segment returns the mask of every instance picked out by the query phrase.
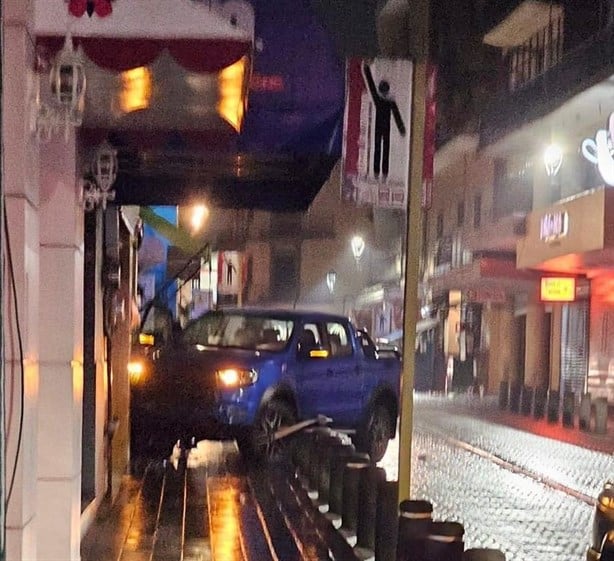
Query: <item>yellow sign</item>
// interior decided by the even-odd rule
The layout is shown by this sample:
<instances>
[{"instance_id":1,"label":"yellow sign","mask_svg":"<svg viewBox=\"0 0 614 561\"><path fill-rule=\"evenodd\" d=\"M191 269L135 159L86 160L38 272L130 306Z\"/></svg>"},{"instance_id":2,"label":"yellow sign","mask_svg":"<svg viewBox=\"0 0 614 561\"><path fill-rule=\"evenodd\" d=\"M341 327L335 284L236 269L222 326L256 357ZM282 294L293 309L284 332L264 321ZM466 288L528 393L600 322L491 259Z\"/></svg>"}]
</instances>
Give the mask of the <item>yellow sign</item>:
<instances>
[{"instance_id":1,"label":"yellow sign","mask_svg":"<svg viewBox=\"0 0 614 561\"><path fill-rule=\"evenodd\" d=\"M576 279L571 277L542 277L541 281L540 300L546 302L571 302L576 300Z\"/></svg>"}]
</instances>

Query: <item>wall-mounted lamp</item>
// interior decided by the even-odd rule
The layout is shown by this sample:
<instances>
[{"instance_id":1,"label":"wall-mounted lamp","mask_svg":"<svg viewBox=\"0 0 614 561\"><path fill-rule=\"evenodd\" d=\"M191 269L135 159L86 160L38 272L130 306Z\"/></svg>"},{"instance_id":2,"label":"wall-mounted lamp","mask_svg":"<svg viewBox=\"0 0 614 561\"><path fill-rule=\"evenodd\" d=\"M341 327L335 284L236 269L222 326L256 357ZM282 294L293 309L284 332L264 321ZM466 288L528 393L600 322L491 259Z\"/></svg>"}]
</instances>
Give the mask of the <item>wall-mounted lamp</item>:
<instances>
[{"instance_id":1,"label":"wall-mounted lamp","mask_svg":"<svg viewBox=\"0 0 614 561\"><path fill-rule=\"evenodd\" d=\"M544 163L546 170L547 175L550 177L556 176L560 169L562 165L563 159L563 154L562 150L560 146L554 143L552 143L545 148L544 155Z\"/></svg>"},{"instance_id":2,"label":"wall-mounted lamp","mask_svg":"<svg viewBox=\"0 0 614 561\"><path fill-rule=\"evenodd\" d=\"M326 274L326 283L330 293L333 294L337 278L337 274L333 269Z\"/></svg>"},{"instance_id":3,"label":"wall-mounted lamp","mask_svg":"<svg viewBox=\"0 0 614 561\"><path fill-rule=\"evenodd\" d=\"M105 210L108 201L114 201L116 192L111 189L117 177L118 169L118 165L117 150L106 141L97 148L91 167L91 174L93 180L87 179L83 180L83 195L84 207L87 212L93 210L100 205Z\"/></svg>"},{"instance_id":4,"label":"wall-mounted lamp","mask_svg":"<svg viewBox=\"0 0 614 561\"><path fill-rule=\"evenodd\" d=\"M36 112L34 125L38 137L48 139L63 129L66 141L71 127L81 126L83 117L86 88L86 78L84 66L85 60L80 48L74 49L71 36L67 35L63 46L53 61L49 70L49 85L51 96L51 103L47 103L41 99L39 71L45 71L46 67L40 59L36 77L36 96L34 106Z\"/></svg>"},{"instance_id":5,"label":"wall-mounted lamp","mask_svg":"<svg viewBox=\"0 0 614 561\"><path fill-rule=\"evenodd\" d=\"M351 240L351 246L353 255L356 261L358 262L362 256L364 252L366 244L363 237L359 235L354 235Z\"/></svg>"}]
</instances>

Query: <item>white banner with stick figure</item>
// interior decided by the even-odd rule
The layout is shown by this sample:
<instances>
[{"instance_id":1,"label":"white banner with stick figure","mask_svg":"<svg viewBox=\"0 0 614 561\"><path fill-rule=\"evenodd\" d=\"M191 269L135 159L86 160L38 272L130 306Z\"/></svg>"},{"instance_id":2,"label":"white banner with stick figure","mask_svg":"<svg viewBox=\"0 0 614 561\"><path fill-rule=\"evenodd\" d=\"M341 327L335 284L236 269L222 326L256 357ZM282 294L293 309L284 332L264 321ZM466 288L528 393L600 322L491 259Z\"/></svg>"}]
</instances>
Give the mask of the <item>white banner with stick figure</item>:
<instances>
[{"instance_id":1,"label":"white banner with stick figure","mask_svg":"<svg viewBox=\"0 0 614 561\"><path fill-rule=\"evenodd\" d=\"M219 251L218 256L218 284L217 288L218 294L225 295L240 295L242 288L242 253L235 251Z\"/></svg>"},{"instance_id":2,"label":"white banner with stick figure","mask_svg":"<svg viewBox=\"0 0 614 561\"><path fill-rule=\"evenodd\" d=\"M344 131L342 183L342 199L351 202L389 208L406 208L409 179L409 168L408 163L410 146L412 73L413 67L410 60L377 58L370 60L352 57L346 64L346 99Z\"/></svg>"}]
</instances>

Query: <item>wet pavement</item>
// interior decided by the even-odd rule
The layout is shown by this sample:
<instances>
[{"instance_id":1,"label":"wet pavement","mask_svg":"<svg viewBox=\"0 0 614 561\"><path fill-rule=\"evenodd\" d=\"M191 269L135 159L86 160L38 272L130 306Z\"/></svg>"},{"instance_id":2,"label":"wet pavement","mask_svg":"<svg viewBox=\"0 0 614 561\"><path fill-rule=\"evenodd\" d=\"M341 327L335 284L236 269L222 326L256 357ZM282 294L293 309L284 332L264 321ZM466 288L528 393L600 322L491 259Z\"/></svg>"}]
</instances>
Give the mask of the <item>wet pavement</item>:
<instances>
[{"instance_id":1,"label":"wet pavement","mask_svg":"<svg viewBox=\"0 0 614 561\"><path fill-rule=\"evenodd\" d=\"M415 396L413 424L411 498L426 499L433 503L433 518L459 521L465 526L465 547L487 547L504 550L508 561L527 561L582 560L590 543L594 502L606 480L614 477L614 440L611 432L606 436L596 436L582 431L499 411L493 400ZM382 463L391 479L397 476L397 449L394 441Z\"/></svg>"},{"instance_id":2,"label":"wet pavement","mask_svg":"<svg viewBox=\"0 0 614 561\"><path fill-rule=\"evenodd\" d=\"M594 502L605 480L614 476L614 442L612 430L604 437L498 410L493 400L416 395L414 403L414 424L412 450L412 498L431 501L435 520L455 520L465 525L465 548L478 547L501 549L510 561L583 560L590 541ZM247 473L233 443L202 442L184 462L150 463L142 478L127 477L119 497L113 506L104 506L82 544L82 561L246 561L253 559L291 561L331 558L330 543L335 542L328 525L323 525L305 491L297 487L283 472L270 469L257 475ZM381 464L386 470L388 479L397 479L398 442L394 440ZM337 542L337 559L349 558L347 548Z\"/></svg>"}]
</instances>

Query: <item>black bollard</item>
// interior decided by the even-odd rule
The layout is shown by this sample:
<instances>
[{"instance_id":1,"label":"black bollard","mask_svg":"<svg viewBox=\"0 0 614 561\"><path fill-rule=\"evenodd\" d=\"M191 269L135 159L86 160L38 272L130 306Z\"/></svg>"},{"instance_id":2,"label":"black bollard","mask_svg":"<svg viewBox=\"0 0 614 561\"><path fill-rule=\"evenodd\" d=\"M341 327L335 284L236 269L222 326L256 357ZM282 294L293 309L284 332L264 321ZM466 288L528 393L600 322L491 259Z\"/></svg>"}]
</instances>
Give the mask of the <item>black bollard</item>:
<instances>
[{"instance_id":1,"label":"black bollard","mask_svg":"<svg viewBox=\"0 0 614 561\"><path fill-rule=\"evenodd\" d=\"M464 549L463 537L464 533L464 528L461 523L448 521L438 522L433 521L425 542L425 550L424 561L462 561Z\"/></svg>"},{"instance_id":2,"label":"black bollard","mask_svg":"<svg viewBox=\"0 0 614 561\"><path fill-rule=\"evenodd\" d=\"M355 452L350 448L343 447L335 450L335 455L331 458L330 467L329 502L329 512L341 515L343 508L343 489L344 471L346 464L354 459L358 461L362 460L369 461L369 455Z\"/></svg>"},{"instance_id":3,"label":"black bollard","mask_svg":"<svg viewBox=\"0 0 614 561\"><path fill-rule=\"evenodd\" d=\"M358 513L356 533L357 541L356 547L373 552L375 548L376 513L379 487L381 483L386 480L386 473L384 469L373 465L369 465L365 469L361 470L358 491Z\"/></svg>"},{"instance_id":4,"label":"black bollard","mask_svg":"<svg viewBox=\"0 0 614 561\"><path fill-rule=\"evenodd\" d=\"M509 382L505 380L500 382L499 391L499 397L498 404L500 409L504 410L508 408L509 402Z\"/></svg>"},{"instance_id":5,"label":"black bollard","mask_svg":"<svg viewBox=\"0 0 614 561\"><path fill-rule=\"evenodd\" d=\"M375 561L396 561L399 519L398 512L398 481L380 481L378 488L378 497L376 513L375 532Z\"/></svg>"},{"instance_id":6,"label":"black bollard","mask_svg":"<svg viewBox=\"0 0 614 561\"><path fill-rule=\"evenodd\" d=\"M351 443L346 443L342 440L338 440L337 444L331 444L327 449L323 459L320 463L320 467L318 481L318 496L322 505L329 505L326 510L330 510L329 498L330 488L331 465L334 458L339 455L346 452L350 454L356 452L354 447Z\"/></svg>"},{"instance_id":7,"label":"black bollard","mask_svg":"<svg viewBox=\"0 0 614 561\"><path fill-rule=\"evenodd\" d=\"M319 498L318 488L321 466L324 461L327 460L328 449L331 445L339 442L339 439L332 433L318 433L315 437L313 444L312 452L310 456L310 464L307 469L308 486L312 496Z\"/></svg>"},{"instance_id":8,"label":"black bollard","mask_svg":"<svg viewBox=\"0 0 614 561\"><path fill-rule=\"evenodd\" d=\"M535 419L540 419L544 418L546 409L546 405L548 392L547 388L542 386L535 389L534 398L534 402L533 415Z\"/></svg>"},{"instance_id":9,"label":"black bollard","mask_svg":"<svg viewBox=\"0 0 614 561\"><path fill-rule=\"evenodd\" d=\"M614 561L614 532L608 532L605 536L602 544L600 552L599 561Z\"/></svg>"},{"instance_id":10,"label":"black bollard","mask_svg":"<svg viewBox=\"0 0 614 561\"><path fill-rule=\"evenodd\" d=\"M522 387L521 394L521 413L526 416L528 416L532 414L534 391L532 387L526 385Z\"/></svg>"},{"instance_id":11,"label":"black bollard","mask_svg":"<svg viewBox=\"0 0 614 561\"><path fill-rule=\"evenodd\" d=\"M469 549L464 552L462 559L464 561L506 561L506 557L504 553L499 550L483 548L477 548L473 549Z\"/></svg>"},{"instance_id":12,"label":"black bollard","mask_svg":"<svg viewBox=\"0 0 614 561\"><path fill-rule=\"evenodd\" d=\"M350 545L355 545L358 519L359 489L359 485L362 471L368 468L370 462L369 458L353 458L345 466L343 474L343 488L342 495L343 499L342 510L342 523L341 530Z\"/></svg>"},{"instance_id":13,"label":"black bollard","mask_svg":"<svg viewBox=\"0 0 614 561\"><path fill-rule=\"evenodd\" d=\"M562 424L566 427L574 427L575 403L575 393L571 391L566 391L563 396L563 401Z\"/></svg>"},{"instance_id":14,"label":"black bollard","mask_svg":"<svg viewBox=\"0 0 614 561\"><path fill-rule=\"evenodd\" d=\"M594 512L592 530L592 547L588 550L594 552L594 558L599 559L598 554L606 540L608 534L614 534L614 483L607 481L597 499L597 504Z\"/></svg>"},{"instance_id":15,"label":"black bollard","mask_svg":"<svg viewBox=\"0 0 614 561\"><path fill-rule=\"evenodd\" d=\"M398 529L397 554L397 561L425 561L425 554L426 540L429 534L432 523L432 516L433 506L429 501L421 500L403 500L399 506Z\"/></svg>"},{"instance_id":16,"label":"black bollard","mask_svg":"<svg viewBox=\"0 0 614 561\"><path fill-rule=\"evenodd\" d=\"M520 413L520 402L522 385L518 382L514 382L510 384L509 403L509 410L515 413Z\"/></svg>"},{"instance_id":17,"label":"black bollard","mask_svg":"<svg viewBox=\"0 0 614 561\"><path fill-rule=\"evenodd\" d=\"M547 418L548 422L553 423L558 422L559 417L560 395L558 391L554 390L550 390L548 393L547 414Z\"/></svg>"}]
</instances>

